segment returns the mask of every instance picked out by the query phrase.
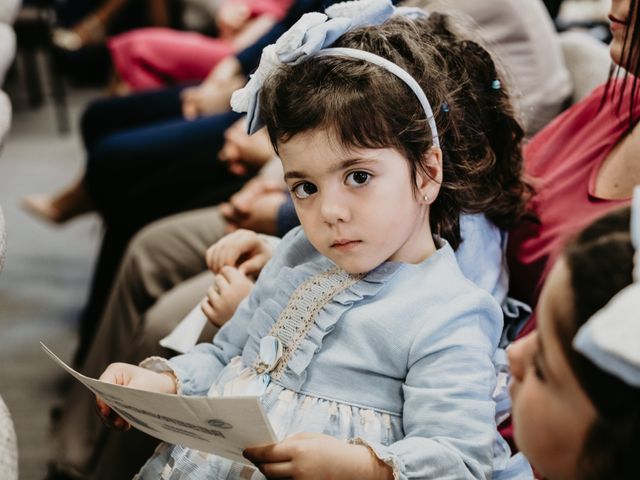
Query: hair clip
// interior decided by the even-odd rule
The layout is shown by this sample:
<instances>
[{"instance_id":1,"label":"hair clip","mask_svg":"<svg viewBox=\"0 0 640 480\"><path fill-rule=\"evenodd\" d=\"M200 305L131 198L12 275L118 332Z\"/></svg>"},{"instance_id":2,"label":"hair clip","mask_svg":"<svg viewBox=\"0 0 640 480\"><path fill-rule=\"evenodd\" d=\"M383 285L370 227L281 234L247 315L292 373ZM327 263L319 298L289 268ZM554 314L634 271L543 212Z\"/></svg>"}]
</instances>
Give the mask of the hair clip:
<instances>
[{"instance_id":1,"label":"hair clip","mask_svg":"<svg viewBox=\"0 0 640 480\"><path fill-rule=\"evenodd\" d=\"M449 112L450 108L449 109L449 104L447 102L443 102L442 106L441 107L442 112L447 113Z\"/></svg>"},{"instance_id":2,"label":"hair clip","mask_svg":"<svg viewBox=\"0 0 640 480\"><path fill-rule=\"evenodd\" d=\"M494 90L500 90L501 88L501 84L500 80L496 79L492 81L491 88Z\"/></svg>"}]
</instances>

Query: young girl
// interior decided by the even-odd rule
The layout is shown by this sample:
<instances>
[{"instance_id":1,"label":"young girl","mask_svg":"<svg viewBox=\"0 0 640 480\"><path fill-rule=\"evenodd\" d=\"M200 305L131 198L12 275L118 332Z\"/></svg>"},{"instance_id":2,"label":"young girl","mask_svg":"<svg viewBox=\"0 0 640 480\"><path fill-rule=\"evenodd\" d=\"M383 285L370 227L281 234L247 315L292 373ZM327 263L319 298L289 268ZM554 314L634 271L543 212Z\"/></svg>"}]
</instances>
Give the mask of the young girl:
<instances>
[{"instance_id":1,"label":"young girl","mask_svg":"<svg viewBox=\"0 0 640 480\"><path fill-rule=\"evenodd\" d=\"M516 443L544 478L552 480L573 479L600 479L633 480L640 478L640 356L640 324L637 317L639 297L638 284L628 286L640 280L637 269L632 276L634 253L631 236L637 249L640 244L640 190L634 197L632 235L629 234L629 207L613 212L591 224L570 243L552 269L544 286L540 298L537 330L511 346L509 352L513 381L511 388Z\"/></svg>"},{"instance_id":2,"label":"young girl","mask_svg":"<svg viewBox=\"0 0 640 480\"><path fill-rule=\"evenodd\" d=\"M250 125L256 129L262 119L279 154L301 224L283 239L248 298L210 344L203 344L170 361L151 357L139 367L113 363L100 379L137 388L187 395L259 395L281 443L244 452L268 478L530 478L527 463L509 461L509 450L496 431L494 392L497 378L493 361L502 329L502 313L493 298L464 277L453 253L460 243L460 214L484 212L497 226L506 227L522 215L525 187L520 177L519 141L523 138L490 55L479 44L456 37L442 15L411 19L403 15L378 26L360 27L367 22L387 20L396 11L388 2L362 4L355 2L329 10L330 19L318 13L306 16L264 54L261 65L242 96L235 96L235 106L248 106ZM163 444L139 473L139 478L264 478L260 473L218 457ZM494 227L486 221L476 223L478 241ZM484 261L478 249L474 258L466 258L467 267ZM108 416L111 410L99 399L100 414ZM475 272L480 283L484 270Z\"/></svg>"}]
</instances>

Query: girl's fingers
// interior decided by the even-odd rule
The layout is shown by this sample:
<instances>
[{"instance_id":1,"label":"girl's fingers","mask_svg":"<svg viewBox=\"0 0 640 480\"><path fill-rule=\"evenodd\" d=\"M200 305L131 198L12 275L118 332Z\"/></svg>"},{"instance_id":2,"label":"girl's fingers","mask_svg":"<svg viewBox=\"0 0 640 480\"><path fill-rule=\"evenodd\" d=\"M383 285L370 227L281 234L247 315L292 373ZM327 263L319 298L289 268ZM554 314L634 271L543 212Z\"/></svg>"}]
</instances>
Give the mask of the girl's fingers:
<instances>
[{"instance_id":1,"label":"girl's fingers","mask_svg":"<svg viewBox=\"0 0 640 480\"><path fill-rule=\"evenodd\" d=\"M225 264L228 260L228 257L233 254L234 246L230 244L224 236L223 238L211 247L210 248L210 254L208 251L208 256L207 263L209 268L213 273L217 273Z\"/></svg>"},{"instance_id":2,"label":"girl's fingers","mask_svg":"<svg viewBox=\"0 0 640 480\"><path fill-rule=\"evenodd\" d=\"M248 448L243 451L243 456L255 464L273 463L288 462L292 460L291 454L288 448L282 443L277 443L268 445Z\"/></svg>"},{"instance_id":3,"label":"girl's fingers","mask_svg":"<svg viewBox=\"0 0 640 480\"><path fill-rule=\"evenodd\" d=\"M117 417L114 421L113 424L116 429L121 430L128 431L131 427L131 425L121 417Z\"/></svg>"},{"instance_id":4,"label":"girl's fingers","mask_svg":"<svg viewBox=\"0 0 640 480\"><path fill-rule=\"evenodd\" d=\"M242 245L238 243L235 243L225 248L221 253L220 263L218 266L218 272L222 271L225 266L229 266L231 267L235 266L238 260L243 253Z\"/></svg>"},{"instance_id":5,"label":"girl's fingers","mask_svg":"<svg viewBox=\"0 0 640 480\"><path fill-rule=\"evenodd\" d=\"M104 417L107 417L111 411L110 407L101 399L101 397L96 396L96 407L99 414Z\"/></svg>"},{"instance_id":6,"label":"girl's fingers","mask_svg":"<svg viewBox=\"0 0 640 480\"><path fill-rule=\"evenodd\" d=\"M218 294L218 298L224 295L227 290L229 286L229 282L227 280L223 275L219 274L215 276L215 289Z\"/></svg>"},{"instance_id":7,"label":"girl's fingers","mask_svg":"<svg viewBox=\"0 0 640 480\"><path fill-rule=\"evenodd\" d=\"M120 430L129 430L131 426L128 422L121 417L107 405L98 397L96 397L96 411L101 420L106 426Z\"/></svg>"},{"instance_id":8,"label":"girl's fingers","mask_svg":"<svg viewBox=\"0 0 640 480\"><path fill-rule=\"evenodd\" d=\"M214 265L215 265L214 260L216 252L216 245L218 244L214 244L214 245L209 247L206 251L205 256L205 260L207 267L210 271L213 271Z\"/></svg>"},{"instance_id":9,"label":"girl's fingers","mask_svg":"<svg viewBox=\"0 0 640 480\"><path fill-rule=\"evenodd\" d=\"M209 304L213 307L218 300L220 295L218 290L217 289L215 283L215 279L214 281L214 285L207 290L206 300L207 300Z\"/></svg>"},{"instance_id":10,"label":"girl's fingers","mask_svg":"<svg viewBox=\"0 0 640 480\"><path fill-rule=\"evenodd\" d=\"M258 254L251 257L242 263L238 268L240 271L246 275L255 275L259 274L262 269L269 259L266 255L262 254Z\"/></svg>"},{"instance_id":11,"label":"girl's fingers","mask_svg":"<svg viewBox=\"0 0 640 480\"><path fill-rule=\"evenodd\" d=\"M243 271L238 268L231 267L225 266L221 269L220 273L226 280L231 287L234 283L241 282L247 278Z\"/></svg>"},{"instance_id":12,"label":"girl's fingers","mask_svg":"<svg viewBox=\"0 0 640 480\"><path fill-rule=\"evenodd\" d=\"M277 463L269 463L257 464L257 466L264 475L270 479L286 479L293 478L293 466L292 462L281 462Z\"/></svg>"},{"instance_id":13,"label":"girl's fingers","mask_svg":"<svg viewBox=\"0 0 640 480\"><path fill-rule=\"evenodd\" d=\"M213 321L216 317L215 311L212 307L207 299L206 298L201 301L200 306L201 310L210 321Z\"/></svg>"}]
</instances>

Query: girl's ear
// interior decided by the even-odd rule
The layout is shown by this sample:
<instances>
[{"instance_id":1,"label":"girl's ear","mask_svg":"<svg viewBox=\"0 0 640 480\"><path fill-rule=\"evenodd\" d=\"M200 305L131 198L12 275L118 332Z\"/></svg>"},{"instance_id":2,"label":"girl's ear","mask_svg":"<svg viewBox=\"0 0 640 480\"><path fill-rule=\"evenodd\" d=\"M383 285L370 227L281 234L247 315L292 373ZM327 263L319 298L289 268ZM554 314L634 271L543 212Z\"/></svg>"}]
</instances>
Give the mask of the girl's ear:
<instances>
[{"instance_id":1,"label":"girl's ear","mask_svg":"<svg viewBox=\"0 0 640 480\"><path fill-rule=\"evenodd\" d=\"M424 155L422 167L418 171L416 180L417 186L421 201L431 205L437 197L442 183L443 173L443 161L441 148L433 147Z\"/></svg>"}]
</instances>

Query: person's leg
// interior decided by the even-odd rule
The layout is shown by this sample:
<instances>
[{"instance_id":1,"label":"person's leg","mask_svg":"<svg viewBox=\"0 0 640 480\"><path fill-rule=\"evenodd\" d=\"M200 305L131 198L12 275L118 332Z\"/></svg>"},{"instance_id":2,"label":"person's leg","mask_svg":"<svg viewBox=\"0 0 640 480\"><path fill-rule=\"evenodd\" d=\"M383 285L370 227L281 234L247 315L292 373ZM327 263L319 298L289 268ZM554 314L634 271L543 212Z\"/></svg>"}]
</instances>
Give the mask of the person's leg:
<instances>
[{"instance_id":1,"label":"person's leg","mask_svg":"<svg viewBox=\"0 0 640 480\"><path fill-rule=\"evenodd\" d=\"M214 66L223 58L232 54L234 50L230 42L196 33L180 31L164 28L147 28L133 31L110 39L108 43L114 66L121 79L134 90L141 90L159 87L171 83L187 81L203 80Z\"/></svg>"},{"instance_id":2,"label":"person's leg","mask_svg":"<svg viewBox=\"0 0 640 480\"><path fill-rule=\"evenodd\" d=\"M107 98L94 101L84 111L81 123L82 137L90 159L97 143L114 133L172 119L182 118L180 94L184 86L168 89L120 98ZM85 184L84 171L75 181L53 194L35 194L26 196L21 203L28 211L42 219L55 223L63 223L79 215L92 211L94 207Z\"/></svg>"},{"instance_id":3,"label":"person's leg","mask_svg":"<svg viewBox=\"0 0 640 480\"><path fill-rule=\"evenodd\" d=\"M226 200L244 184L248 177L238 177L228 172L226 168L217 158L217 152L222 147L224 130L237 118L237 114L230 113L188 121L170 121L155 126L111 135L96 146L89 162L85 185L92 202L105 221L107 228L90 290L88 302L80 321L81 334L78 360L89 345L95 331L95 323L100 317L115 274L128 240L139 228L159 218L183 211L217 204Z\"/></svg>"},{"instance_id":4,"label":"person's leg","mask_svg":"<svg viewBox=\"0 0 640 480\"><path fill-rule=\"evenodd\" d=\"M157 319L145 334L145 314L156 301L181 282L205 270L204 253L207 247L223 235L225 223L216 208L208 208L175 216L151 225L133 239L121 267L97 334L81 370L83 374L95 378L101 374L109 363L116 361L138 362L147 356L158 354L163 355L172 354L155 343L149 342L149 332L158 331L168 332L182 318L166 318L167 326L160 326ZM102 446L109 441L108 431L95 413L95 398L81 384L75 383L67 396L61 417L52 427L52 460L59 470L72 474L89 475L102 457ZM192 298L203 295L199 290Z\"/></svg>"},{"instance_id":5,"label":"person's leg","mask_svg":"<svg viewBox=\"0 0 640 480\"><path fill-rule=\"evenodd\" d=\"M138 363L142 360L141 355L150 356L145 353L160 349L158 342L170 333L175 327L206 295L208 289L213 284L214 276L210 271L204 271L177 285L163 296L146 312L144 325L139 335L131 342L132 346L129 356L126 361L130 363ZM211 341L218 328L208 323L200 337L200 341Z\"/></svg>"},{"instance_id":6,"label":"person's leg","mask_svg":"<svg viewBox=\"0 0 640 480\"><path fill-rule=\"evenodd\" d=\"M151 305L169 288L204 268L204 244L210 240L214 241L223 234L222 217L215 213L210 215L210 220L205 221L199 213L186 214L184 219L180 216L159 224L158 228L165 231L164 235L151 232L146 234L131 247L131 251L122 267L118 280L123 279L125 284L119 288L115 287L112 295L120 298L109 302L110 308L123 308L134 305L137 310L121 311L112 314L105 310L105 304L112 289L113 281L128 240L134 234L126 230L107 229L94 274L87 304L81 316L79 326L79 341L74 360L75 365L82 364L100 324L105 322L99 318L119 318L123 321L132 318L137 322L139 313L144 311ZM231 192L223 190L224 194L197 206L202 207L204 203L215 204L226 199ZM131 336L123 330L120 340L126 344L131 341ZM137 323L128 327L121 325L120 329L137 329ZM152 238L156 238L163 244L154 246ZM136 283L139 278L145 283ZM134 291L129 291L129 284ZM164 224L169 226L163 229Z\"/></svg>"},{"instance_id":7,"label":"person's leg","mask_svg":"<svg viewBox=\"0 0 640 480\"><path fill-rule=\"evenodd\" d=\"M205 205L202 200L224 200L247 180L229 173L225 165L218 161L217 154L224 142L223 133L239 116L231 112L225 114L200 118L189 121L183 119L166 121L147 126L113 134L98 143L92 150L88 159L85 185L93 203L108 225L124 225L136 227L166 215Z\"/></svg>"},{"instance_id":8,"label":"person's leg","mask_svg":"<svg viewBox=\"0 0 640 480\"><path fill-rule=\"evenodd\" d=\"M172 326L164 329L156 321L153 327L146 327L145 323L150 314L154 318L153 312L158 305L163 305L165 295L183 282L207 270L204 255L208 247L224 235L226 223L216 206L175 215L159 221L145 228L133 240L122 263L116 282L99 325L99 332L92 346L89 358L95 357L97 351L102 351L104 358L95 369L87 363L82 370L88 375L101 373L104 363L119 360L138 363L142 358L124 356L136 339L143 336L144 328L161 329L160 335L168 334ZM188 300L187 310L169 312L167 323L171 325L178 322L200 298L196 297L195 302ZM141 342L147 352L153 347L161 353L159 345L151 345Z\"/></svg>"},{"instance_id":9,"label":"person's leg","mask_svg":"<svg viewBox=\"0 0 640 480\"><path fill-rule=\"evenodd\" d=\"M131 342L129 354L125 361L136 364L150 355L171 356L175 353L159 348L159 340L170 333L177 324L205 295L213 280L211 272L205 271L179 284L160 298L146 313L142 332ZM133 477L152 454L159 441L156 439L136 430L131 430L125 433L110 431L106 432L96 456L96 465L91 480L107 480ZM217 329L208 323L200 336L200 341L211 341Z\"/></svg>"},{"instance_id":10,"label":"person's leg","mask_svg":"<svg viewBox=\"0 0 640 480\"><path fill-rule=\"evenodd\" d=\"M180 95L185 86L177 86L155 91L134 94L123 97L112 97L95 100L85 109L81 121L81 133L87 151L91 150L97 142L116 132L137 128L171 119L178 119L182 117L181 102Z\"/></svg>"}]
</instances>

